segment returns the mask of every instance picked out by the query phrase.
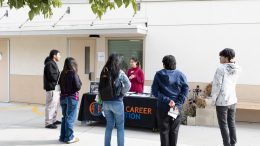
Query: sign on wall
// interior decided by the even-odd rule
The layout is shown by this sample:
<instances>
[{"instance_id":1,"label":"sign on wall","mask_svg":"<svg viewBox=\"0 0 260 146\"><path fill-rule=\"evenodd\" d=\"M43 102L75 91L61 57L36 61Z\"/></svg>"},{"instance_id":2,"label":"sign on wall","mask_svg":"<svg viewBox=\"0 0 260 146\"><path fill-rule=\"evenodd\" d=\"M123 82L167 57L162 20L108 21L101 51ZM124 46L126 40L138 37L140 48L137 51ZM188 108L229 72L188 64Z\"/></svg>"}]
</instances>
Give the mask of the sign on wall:
<instances>
[{"instance_id":1,"label":"sign on wall","mask_svg":"<svg viewBox=\"0 0 260 146\"><path fill-rule=\"evenodd\" d=\"M98 63L99 62L105 62L105 52L97 52Z\"/></svg>"}]
</instances>

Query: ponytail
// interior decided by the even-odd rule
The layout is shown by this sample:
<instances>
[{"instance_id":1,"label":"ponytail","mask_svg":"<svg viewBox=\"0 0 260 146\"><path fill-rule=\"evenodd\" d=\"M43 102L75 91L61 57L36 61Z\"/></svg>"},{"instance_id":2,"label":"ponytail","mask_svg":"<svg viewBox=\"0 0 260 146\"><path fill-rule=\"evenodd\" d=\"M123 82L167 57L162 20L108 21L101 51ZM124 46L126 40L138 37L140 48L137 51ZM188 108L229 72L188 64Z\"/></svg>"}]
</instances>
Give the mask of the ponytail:
<instances>
[{"instance_id":1,"label":"ponytail","mask_svg":"<svg viewBox=\"0 0 260 146\"><path fill-rule=\"evenodd\" d=\"M139 68L140 66L140 62L138 60L136 64Z\"/></svg>"},{"instance_id":2,"label":"ponytail","mask_svg":"<svg viewBox=\"0 0 260 146\"><path fill-rule=\"evenodd\" d=\"M132 57L131 60L132 60L137 63L136 64L139 68L141 65L141 64L136 57Z\"/></svg>"}]
</instances>

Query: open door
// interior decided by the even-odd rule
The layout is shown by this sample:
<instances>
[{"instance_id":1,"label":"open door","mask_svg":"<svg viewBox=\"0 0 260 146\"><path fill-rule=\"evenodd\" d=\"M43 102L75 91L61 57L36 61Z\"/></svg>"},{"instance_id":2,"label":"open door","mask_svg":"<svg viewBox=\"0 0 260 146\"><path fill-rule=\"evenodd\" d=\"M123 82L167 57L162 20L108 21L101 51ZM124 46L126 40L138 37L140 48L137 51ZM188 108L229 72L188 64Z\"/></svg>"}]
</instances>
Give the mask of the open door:
<instances>
[{"instance_id":1,"label":"open door","mask_svg":"<svg viewBox=\"0 0 260 146\"><path fill-rule=\"evenodd\" d=\"M9 40L5 39L0 39L0 102L9 102Z\"/></svg>"},{"instance_id":2,"label":"open door","mask_svg":"<svg viewBox=\"0 0 260 146\"><path fill-rule=\"evenodd\" d=\"M91 39L83 38L72 38L70 39L69 40L69 56L75 58L78 64L78 73L81 79L82 83L82 87L80 93L80 100L81 98L83 93L89 92L90 88L90 79L95 80L95 45L96 41Z\"/></svg>"}]
</instances>

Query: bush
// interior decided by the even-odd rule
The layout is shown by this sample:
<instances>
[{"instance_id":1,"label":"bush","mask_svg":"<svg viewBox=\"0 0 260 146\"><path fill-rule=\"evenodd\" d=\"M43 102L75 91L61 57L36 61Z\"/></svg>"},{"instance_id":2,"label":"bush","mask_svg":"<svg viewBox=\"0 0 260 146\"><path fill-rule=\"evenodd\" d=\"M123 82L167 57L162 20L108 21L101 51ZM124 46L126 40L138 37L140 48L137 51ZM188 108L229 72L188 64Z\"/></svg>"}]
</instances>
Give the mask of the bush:
<instances>
[{"instance_id":1,"label":"bush","mask_svg":"<svg viewBox=\"0 0 260 146\"><path fill-rule=\"evenodd\" d=\"M197 107L200 108L206 108L207 104L205 98L206 97L201 96L197 97L196 101L195 99Z\"/></svg>"}]
</instances>

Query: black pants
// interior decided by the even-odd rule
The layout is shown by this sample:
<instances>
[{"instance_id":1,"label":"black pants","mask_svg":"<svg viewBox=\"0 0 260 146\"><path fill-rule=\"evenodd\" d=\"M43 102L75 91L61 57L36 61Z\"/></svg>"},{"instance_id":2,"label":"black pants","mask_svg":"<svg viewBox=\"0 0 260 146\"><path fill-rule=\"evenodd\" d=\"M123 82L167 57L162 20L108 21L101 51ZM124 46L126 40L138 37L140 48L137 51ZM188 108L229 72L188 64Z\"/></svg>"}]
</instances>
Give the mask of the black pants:
<instances>
[{"instance_id":1,"label":"black pants","mask_svg":"<svg viewBox=\"0 0 260 146\"><path fill-rule=\"evenodd\" d=\"M222 137L224 146L235 146L235 145L237 141L236 134L235 117L236 111L236 107L234 103L233 105L227 106L217 106L216 108L218 121L221 132Z\"/></svg>"},{"instance_id":2,"label":"black pants","mask_svg":"<svg viewBox=\"0 0 260 146\"><path fill-rule=\"evenodd\" d=\"M181 115L178 116L177 119L173 120L172 117L168 116L168 113L169 109L163 109L159 108L158 110L159 126L160 130L160 134L161 146L177 146L178 133L181 121Z\"/></svg>"}]
</instances>

